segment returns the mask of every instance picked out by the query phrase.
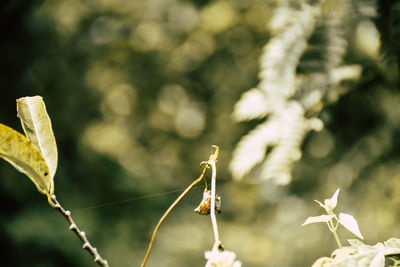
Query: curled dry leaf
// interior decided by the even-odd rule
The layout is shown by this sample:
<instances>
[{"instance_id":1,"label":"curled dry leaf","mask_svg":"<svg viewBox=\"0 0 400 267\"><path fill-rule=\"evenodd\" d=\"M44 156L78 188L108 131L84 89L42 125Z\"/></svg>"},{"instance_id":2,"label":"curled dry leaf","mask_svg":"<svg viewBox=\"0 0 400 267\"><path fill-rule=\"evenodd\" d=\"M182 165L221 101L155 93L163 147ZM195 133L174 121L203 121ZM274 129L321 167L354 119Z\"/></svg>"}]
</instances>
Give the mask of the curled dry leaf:
<instances>
[{"instance_id":1,"label":"curled dry leaf","mask_svg":"<svg viewBox=\"0 0 400 267\"><path fill-rule=\"evenodd\" d=\"M11 128L0 123L0 157L8 162L19 171L27 175L33 182L40 193L50 196L53 194L53 180L50 174L49 168L39 148L24 136Z\"/></svg>"},{"instance_id":2,"label":"curled dry leaf","mask_svg":"<svg viewBox=\"0 0 400 267\"><path fill-rule=\"evenodd\" d=\"M194 211L202 215L206 215L210 214L211 206L211 190L205 189L203 193L203 198L200 204L199 205ZM219 214L221 211L221 197L216 194L215 203L215 209Z\"/></svg>"},{"instance_id":3,"label":"curled dry leaf","mask_svg":"<svg viewBox=\"0 0 400 267\"><path fill-rule=\"evenodd\" d=\"M23 129L27 138L39 148L49 168L51 177L53 178L56 172L58 159L57 148L55 139L52 128L50 119L47 113L42 97L38 96L34 96L32 97L25 97L17 99L17 107L18 117L20 118Z\"/></svg>"}]
</instances>

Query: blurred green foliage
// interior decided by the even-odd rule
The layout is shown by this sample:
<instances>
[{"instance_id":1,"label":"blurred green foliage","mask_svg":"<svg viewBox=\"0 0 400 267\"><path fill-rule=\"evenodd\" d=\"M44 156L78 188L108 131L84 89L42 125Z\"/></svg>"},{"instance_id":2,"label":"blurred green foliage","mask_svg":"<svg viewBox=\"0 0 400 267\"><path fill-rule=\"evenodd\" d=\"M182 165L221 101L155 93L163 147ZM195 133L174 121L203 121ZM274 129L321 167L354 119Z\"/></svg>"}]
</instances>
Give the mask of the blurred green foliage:
<instances>
[{"instance_id":1,"label":"blurred green foliage","mask_svg":"<svg viewBox=\"0 0 400 267\"><path fill-rule=\"evenodd\" d=\"M32 1L2 1L0 11L0 71L0 122L22 132L16 116L15 100L22 96L43 95L53 126L59 152L59 164L55 179L57 198L72 214L77 223L112 266L138 266L143 258L153 227L163 212L175 198L200 172L199 163L209 158L212 144L220 145L221 151L218 167L218 194L222 196L222 212L219 216L220 235L225 247L235 253L244 266L308 266L321 255L329 255L336 244L324 227L300 227L301 223L310 215L319 213L312 201L333 193L336 188L341 187L341 208L356 216L367 244L400 236L399 217L400 198L397 190L400 186L399 141L400 109L399 78L399 4L394 1L349 1L353 15L368 14L367 25L356 20L346 25L348 44L345 61L362 65L362 74L359 80L346 83L346 92L321 110L319 116L326 126L322 132L308 134L302 148L303 158L295 164L292 174L293 180L289 185L279 186L267 181L261 183L233 182L227 168L235 146L240 137L257 123L235 123L231 118L232 111L241 94L258 83L258 64L262 48L272 35L268 26L281 1L250 0L246 1L108 0ZM2 264L6 266L94 266L93 262L67 227L63 218L47 205L46 200L35 190L30 181L5 162L0 162L0 231ZM208 217L196 215L193 211L201 199L202 187L198 187L182 202L161 227L147 266L201 266L205 263L204 254L213 244L212 229ZM369 23L375 24L380 37L380 54L371 54L370 41L357 34L358 24L367 29L364 33L373 34ZM286 1L294 8L302 1ZM347 233L338 231L342 239L348 238ZM299 71L308 71L304 65L299 65ZM307 57L319 56L309 51Z\"/></svg>"}]
</instances>

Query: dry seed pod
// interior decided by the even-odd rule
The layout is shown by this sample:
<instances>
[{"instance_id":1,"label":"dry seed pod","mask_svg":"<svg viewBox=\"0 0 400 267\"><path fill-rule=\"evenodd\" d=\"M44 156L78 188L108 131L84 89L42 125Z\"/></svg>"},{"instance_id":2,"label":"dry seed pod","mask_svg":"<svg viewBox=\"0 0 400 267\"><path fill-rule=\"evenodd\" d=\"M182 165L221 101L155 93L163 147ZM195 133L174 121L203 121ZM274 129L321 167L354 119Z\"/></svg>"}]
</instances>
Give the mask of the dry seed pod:
<instances>
[{"instance_id":1,"label":"dry seed pod","mask_svg":"<svg viewBox=\"0 0 400 267\"><path fill-rule=\"evenodd\" d=\"M202 215L206 215L210 214L211 204L211 190L205 189L203 194L203 198L201 202L197 208L194 211ZM215 203L215 209L219 214L221 211L221 197L216 194Z\"/></svg>"}]
</instances>

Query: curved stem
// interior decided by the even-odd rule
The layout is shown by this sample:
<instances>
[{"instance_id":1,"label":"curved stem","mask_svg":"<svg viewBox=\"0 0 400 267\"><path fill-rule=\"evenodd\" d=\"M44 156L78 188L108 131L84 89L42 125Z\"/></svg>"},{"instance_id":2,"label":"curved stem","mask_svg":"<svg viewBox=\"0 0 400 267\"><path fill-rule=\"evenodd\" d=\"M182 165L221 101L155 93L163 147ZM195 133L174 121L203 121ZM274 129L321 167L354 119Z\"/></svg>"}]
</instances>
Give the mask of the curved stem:
<instances>
[{"instance_id":1,"label":"curved stem","mask_svg":"<svg viewBox=\"0 0 400 267\"><path fill-rule=\"evenodd\" d=\"M83 243L83 248L86 250L94 257L94 261L97 263L101 266L107 267L109 266L107 260L103 259L98 252L96 248L91 245L86 236L84 231L80 231L80 230L75 223L71 216L71 212L69 210L65 210L57 200L55 195L54 194L51 196L51 200L54 205L53 207L57 210L65 217L69 224L70 225L69 229L73 231Z\"/></svg>"},{"instance_id":2,"label":"curved stem","mask_svg":"<svg viewBox=\"0 0 400 267\"><path fill-rule=\"evenodd\" d=\"M161 218L157 224L154 230L144 259L140 267L144 267L150 254L155 237L159 228L161 224L169 214L172 210L187 193L197 184L202 180L205 174L208 167L208 165L204 165L203 168L201 175L187 187L183 193L179 196L167 210Z\"/></svg>"}]
</instances>

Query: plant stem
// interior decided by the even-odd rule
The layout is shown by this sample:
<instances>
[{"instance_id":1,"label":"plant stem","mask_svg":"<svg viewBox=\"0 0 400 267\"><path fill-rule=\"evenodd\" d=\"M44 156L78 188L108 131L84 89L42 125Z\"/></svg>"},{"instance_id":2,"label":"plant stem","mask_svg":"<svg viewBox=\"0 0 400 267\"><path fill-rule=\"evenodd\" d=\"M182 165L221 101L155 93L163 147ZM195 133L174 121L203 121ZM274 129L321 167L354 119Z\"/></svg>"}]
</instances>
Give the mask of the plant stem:
<instances>
[{"instance_id":1,"label":"plant stem","mask_svg":"<svg viewBox=\"0 0 400 267\"><path fill-rule=\"evenodd\" d=\"M339 248L342 248L342 245L338 236L336 229L335 228L333 232L332 232L334 236Z\"/></svg>"},{"instance_id":2,"label":"plant stem","mask_svg":"<svg viewBox=\"0 0 400 267\"><path fill-rule=\"evenodd\" d=\"M220 243L219 236L218 228L215 213L215 208L216 188L216 167L215 160L210 160L209 162L211 165L212 170L211 187L211 210L210 212L211 218L214 234L215 240L215 244Z\"/></svg>"},{"instance_id":3,"label":"plant stem","mask_svg":"<svg viewBox=\"0 0 400 267\"><path fill-rule=\"evenodd\" d=\"M197 184L203 179L205 174L208 167L208 165L204 165L203 168L202 172L199 177L188 186L185 190L173 203L167 210L161 218L157 224L154 230L144 259L140 267L144 267L150 254L155 237L158 230L161 224L169 214L172 210L188 192Z\"/></svg>"},{"instance_id":4,"label":"plant stem","mask_svg":"<svg viewBox=\"0 0 400 267\"><path fill-rule=\"evenodd\" d=\"M328 215L330 216L334 216L328 221L328 226L331 231L333 234L339 248L342 248L342 245L338 236L337 231L338 226L339 222L338 219L334 213L331 212L333 211L328 211ZM335 218L337 221L336 227L334 224L332 218Z\"/></svg>"},{"instance_id":5,"label":"plant stem","mask_svg":"<svg viewBox=\"0 0 400 267\"><path fill-rule=\"evenodd\" d=\"M53 194L51 197L51 199L54 204L54 208L60 212L66 219L70 225L69 229L73 231L83 243L83 248L89 252L94 258L94 261L100 265L101 266L107 267L109 266L107 260L103 259L98 252L96 248L91 245L86 236L85 233L78 228L71 216L71 212L69 210L65 210L57 200L55 195Z\"/></svg>"},{"instance_id":6,"label":"plant stem","mask_svg":"<svg viewBox=\"0 0 400 267\"><path fill-rule=\"evenodd\" d=\"M223 247L219 237L218 227L215 212L216 188L216 162L218 158L219 152L219 147L215 145L211 146L216 149L214 154L210 156L210 158L207 163L211 166L212 171L211 186L211 210L210 212L211 218L214 234L215 242L212 250L215 251L222 251Z\"/></svg>"}]
</instances>

